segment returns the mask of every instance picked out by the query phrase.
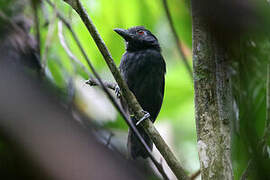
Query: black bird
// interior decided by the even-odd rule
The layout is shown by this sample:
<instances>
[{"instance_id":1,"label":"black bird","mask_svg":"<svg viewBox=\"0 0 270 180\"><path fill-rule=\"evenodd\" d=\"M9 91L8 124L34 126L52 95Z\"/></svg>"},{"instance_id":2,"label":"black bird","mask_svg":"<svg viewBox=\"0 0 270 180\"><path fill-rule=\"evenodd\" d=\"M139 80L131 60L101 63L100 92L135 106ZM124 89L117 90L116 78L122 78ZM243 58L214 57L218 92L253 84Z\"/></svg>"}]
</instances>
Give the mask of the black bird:
<instances>
[{"instance_id":1,"label":"black bird","mask_svg":"<svg viewBox=\"0 0 270 180\"><path fill-rule=\"evenodd\" d=\"M143 109L149 113L151 121L154 122L158 115L163 101L165 80L166 66L165 62L161 54L161 50L157 39L150 31L141 26L137 26L131 28L127 30L123 29L115 29L113 30L123 37L126 43L126 51L121 60L120 67L120 71L124 79L127 83L130 90L133 92ZM128 143L128 149L130 154L133 159L140 157L147 158L148 154L137 138L134 133L129 130ZM148 145L152 150L153 144L149 137L144 131L142 127L138 126L138 130ZM137 123L139 121L132 118L133 123Z\"/></svg>"}]
</instances>

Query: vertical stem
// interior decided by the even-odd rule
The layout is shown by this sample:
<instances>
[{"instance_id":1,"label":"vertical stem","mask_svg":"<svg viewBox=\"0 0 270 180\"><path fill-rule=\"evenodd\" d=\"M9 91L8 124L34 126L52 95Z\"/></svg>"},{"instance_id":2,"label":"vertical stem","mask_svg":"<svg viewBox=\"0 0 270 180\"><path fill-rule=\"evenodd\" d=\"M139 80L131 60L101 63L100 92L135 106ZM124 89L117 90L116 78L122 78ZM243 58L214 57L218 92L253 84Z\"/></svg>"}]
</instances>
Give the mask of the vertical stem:
<instances>
[{"instance_id":1,"label":"vertical stem","mask_svg":"<svg viewBox=\"0 0 270 180\"><path fill-rule=\"evenodd\" d=\"M207 22L200 13L200 9L199 1L192 0L193 37L193 59L194 77L195 99L195 110L198 146L198 147L202 179L213 180L221 179L224 180L233 180L233 174L231 158L231 125L230 127L232 116L232 96L230 80L227 70L228 70L224 47L218 42L214 33L209 31Z\"/></svg>"},{"instance_id":2,"label":"vertical stem","mask_svg":"<svg viewBox=\"0 0 270 180\"><path fill-rule=\"evenodd\" d=\"M262 146L266 146L269 138L270 136L270 64L268 64L267 67L267 74L266 91L266 120L264 134L262 138L262 143L261 141Z\"/></svg>"},{"instance_id":3,"label":"vertical stem","mask_svg":"<svg viewBox=\"0 0 270 180\"><path fill-rule=\"evenodd\" d=\"M34 13L34 18L35 34L37 42L37 50L39 57L41 53L40 44L41 43L40 40L41 40L40 37L40 31L39 16L38 10L39 6L39 2L35 0L30 1L32 2L32 6Z\"/></svg>"},{"instance_id":4,"label":"vertical stem","mask_svg":"<svg viewBox=\"0 0 270 180\"><path fill-rule=\"evenodd\" d=\"M163 6L169 23L172 33L174 37L175 43L180 56L182 59L186 68L186 69L188 72L191 78L191 80L193 79L192 70L188 62L187 58L184 53L182 44L180 39L176 31L175 27L173 23L172 17L170 12L169 9L168 5L167 0L163 0Z\"/></svg>"},{"instance_id":5,"label":"vertical stem","mask_svg":"<svg viewBox=\"0 0 270 180\"><path fill-rule=\"evenodd\" d=\"M264 127L268 127L270 124L270 64L268 64L267 67L267 76L266 89L267 93L266 91L266 126Z\"/></svg>"}]
</instances>

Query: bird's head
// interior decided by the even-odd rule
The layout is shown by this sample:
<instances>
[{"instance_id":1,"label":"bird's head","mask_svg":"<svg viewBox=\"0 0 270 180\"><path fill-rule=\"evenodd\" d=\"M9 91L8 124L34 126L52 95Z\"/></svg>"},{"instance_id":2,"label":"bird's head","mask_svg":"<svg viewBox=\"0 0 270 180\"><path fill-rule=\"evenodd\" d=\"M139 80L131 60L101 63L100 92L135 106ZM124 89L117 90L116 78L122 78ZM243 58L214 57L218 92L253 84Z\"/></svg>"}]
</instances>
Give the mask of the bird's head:
<instances>
[{"instance_id":1,"label":"bird's head","mask_svg":"<svg viewBox=\"0 0 270 180\"><path fill-rule=\"evenodd\" d=\"M120 29L118 28L113 30L116 32L122 37L123 37L126 43L126 47L127 51L134 51L146 49L155 49L159 51L160 51L160 47L157 39L150 31L146 29L142 26L135 26L137 27L133 27L126 30L124 29Z\"/></svg>"}]
</instances>

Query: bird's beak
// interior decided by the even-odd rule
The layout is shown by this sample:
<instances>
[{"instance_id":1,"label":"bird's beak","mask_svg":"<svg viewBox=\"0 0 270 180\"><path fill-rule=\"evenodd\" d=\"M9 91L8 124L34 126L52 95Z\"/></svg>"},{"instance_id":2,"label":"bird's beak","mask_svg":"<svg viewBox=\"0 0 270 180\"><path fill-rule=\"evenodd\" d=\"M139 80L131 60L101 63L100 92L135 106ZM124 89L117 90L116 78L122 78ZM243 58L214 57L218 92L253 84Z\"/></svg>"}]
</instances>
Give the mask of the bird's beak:
<instances>
[{"instance_id":1,"label":"bird's beak","mask_svg":"<svg viewBox=\"0 0 270 180\"><path fill-rule=\"evenodd\" d=\"M132 34L129 33L128 30L117 28L113 30L117 33L127 41L133 40L132 39Z\"/></svg>"}]
</instances>

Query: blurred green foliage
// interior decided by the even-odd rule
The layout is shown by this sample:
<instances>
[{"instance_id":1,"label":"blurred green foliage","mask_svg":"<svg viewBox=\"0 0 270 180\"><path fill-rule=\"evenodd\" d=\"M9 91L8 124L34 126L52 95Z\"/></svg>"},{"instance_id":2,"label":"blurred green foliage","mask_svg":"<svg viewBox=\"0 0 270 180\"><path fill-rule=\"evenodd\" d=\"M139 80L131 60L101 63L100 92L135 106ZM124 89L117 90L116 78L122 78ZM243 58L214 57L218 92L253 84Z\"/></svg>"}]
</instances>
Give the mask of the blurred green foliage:
<instances>
[{"instance_id":1,"label":"blurred green foliage","mask_svg":"<svg viewBox=\"0 0 270 180\"><path fill-rule=\"evenodd\" d=\"M253 172L249 173L252 179L265 179L262 177L269 177L269 158L266 157L270 154L266 156L261 153L261 149L258 150L258 142L260 142L264 133L266 122L266 92L267 66L270 61L269 56L270 48L269 33L262 33L258 36L257 34L250 35L241 41L238 51L238 55L233 57L235 70L236 74L233 75L233 86L235 102L237 106L236 120L234 124L233 152L234 170L235 178L239 179L246 167L251 155L255 155L256 164L255 169L253 166Z\"/></svg>"}]
</instances>

